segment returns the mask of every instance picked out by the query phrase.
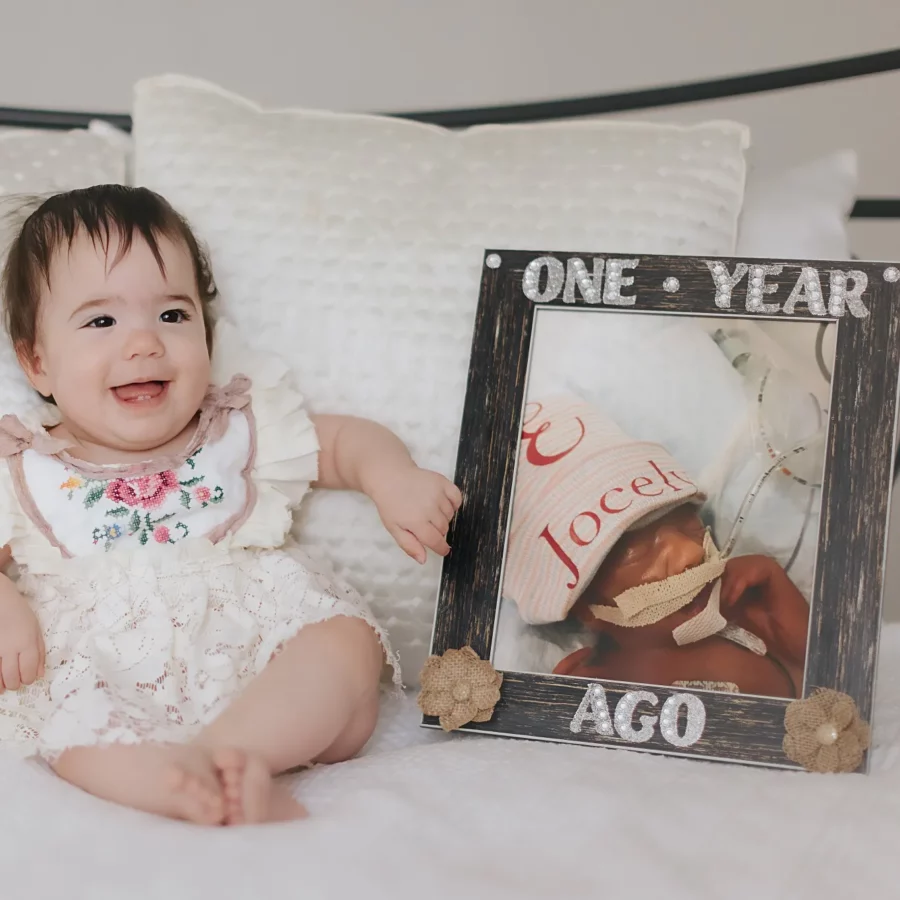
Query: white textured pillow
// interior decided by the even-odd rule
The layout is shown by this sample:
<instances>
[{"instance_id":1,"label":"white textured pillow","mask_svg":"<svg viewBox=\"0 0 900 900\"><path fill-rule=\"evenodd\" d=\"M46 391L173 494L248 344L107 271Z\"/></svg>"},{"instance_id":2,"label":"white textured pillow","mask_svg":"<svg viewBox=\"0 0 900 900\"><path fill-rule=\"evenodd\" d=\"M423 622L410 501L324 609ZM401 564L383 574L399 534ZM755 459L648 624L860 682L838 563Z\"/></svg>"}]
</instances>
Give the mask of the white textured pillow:
<instances>
[{"instance_id":1,"label":"white textured pillow","mask_svg":"<svg viewBox=\"0 0 900 900\"><path fill-rule=\"evenodd\" d=\"M87 129L64 132L46 130L12 129L0 131L0 196L15 194L40 194L73 189L99 183L120 183L125 180L130 143L128 135L102 122L95 122Z\"/></svg>"},{"instance_id":2,"label":"white textured pillow","mask_svg":"<svg viewBox=\"0 0 900 900\"><path fill-rule=\"evenodd\" d=\"M753 166L749 168L743 207L739 223L737 255L745 257L772 257L811 259L847 259L850 255L848 217L856 197L858 177L856 152L844 149L784 170L769 166Z\"/></svg>"},{"instance_id":3,"label":"white textured pillow","mask_svg":"<svg viewBox=\"0 0 900 900\"><path fill-rule=\"evenodd\" d=\"M744 185L746 128L729 122L684 127L608 122L481 128L459 133L389 118L296 111L267 111L204 82L169 76L138 84L135 109L135 181L161 192L190 219L209 246L224 305L252 345L278 353L291 363L313 409L364 415L380 420L404 438L419 463L453 476L473 322L484 247L608 249L615 252L731 254ZM421 569L392 544L369 501L354 495L321 493L312 496L299 520L298 539L323 546L341 573L369 596L402 655L407 683L414 683L428 647L441 562L435 558Z\"/></svg>"}]
</instances>

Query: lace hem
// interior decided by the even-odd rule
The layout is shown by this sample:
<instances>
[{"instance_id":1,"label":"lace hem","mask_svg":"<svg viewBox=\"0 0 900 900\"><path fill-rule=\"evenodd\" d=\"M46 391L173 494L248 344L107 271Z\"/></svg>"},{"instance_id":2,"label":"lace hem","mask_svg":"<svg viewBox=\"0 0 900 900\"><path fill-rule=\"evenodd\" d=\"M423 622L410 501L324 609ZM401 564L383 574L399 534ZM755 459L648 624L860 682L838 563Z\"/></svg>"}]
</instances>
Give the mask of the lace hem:
<instances>
[{"instance_id":1,"label":"lace hem","mask_svg":"<svg viewBox=\"0 0 900 900\"><path fill-rule=\"evenodd\" d=\"M212 552L175 565L171 555L150 553L139 567L106 567L87 580L25 573L20 581L39 619L47 648L49 679L20 690L0 695L0 743L18 746L18 752L55 758L70 746L144 740L186 741L212 720L266 667L276 651L306 627L341 615L364 620L383 646L386 667L391 667L395 692L402 689L399 663L385 632L355 589L333 577L326 562L294 548L265 552L233 551L229 554L210 546Z\"/></svg>"},{"instance_id":2,"label":"lace hem","mask_svg":"<svg viewBox=\"0 0 900 900\"><path fill-rule=\"evenodd\" d=\"M2 741L3 750L24 757L37 756L52 765L68 750L77 747L150 742L161 743L187 743L222 713L237 695L218 696L204 709L197 721L187 722L175 708L153 709L128 700L100 681L93 689L78 689L64 699L40 730L25 717L12 710L0 709L0 723L4 717L16 719L15 733ZM390 686L381 686L392 695L400 695L403 687L398 659L390 647L385 631L369 614L350 603L338 601L333 609L285 623L283 627L272 632L260 646L256 657L267 659L241 686L242 690L265 668L284 646L305 627L343 616L362 619L372 628L383 648L386 666L392 670Z\"/></svg>"}]
</instances>

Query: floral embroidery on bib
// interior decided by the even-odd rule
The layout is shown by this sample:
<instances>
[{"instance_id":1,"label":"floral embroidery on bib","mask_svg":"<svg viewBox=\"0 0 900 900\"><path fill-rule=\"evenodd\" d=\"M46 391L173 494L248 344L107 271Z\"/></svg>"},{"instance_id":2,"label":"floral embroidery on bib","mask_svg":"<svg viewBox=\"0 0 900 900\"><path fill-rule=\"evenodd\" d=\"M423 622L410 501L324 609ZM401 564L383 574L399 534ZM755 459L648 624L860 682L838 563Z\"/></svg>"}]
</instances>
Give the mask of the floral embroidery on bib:
<instances>
[{"instance_id":1,"label":"floral embroidery on bib","mask_svg":"<svg viewBox=\"0 0 900 900\"><path fill-rule=\"evenodd\" d=\"M86 477L73 472L58 488L66 492L68 499L80 501L84 509L101 508L103 516L117 521L93 527L92 535L93 543L109 550L119 538L136 536L142 546L151 540L161 544L172 544L191 535L191 528L177 517L183 510L202 509L225 501L225 489L219 484L208 487L205 474L195 474L197 459L203 448L197 448L178 471L169 469L154 474L103 480ZM176 495L179 510L173 510Z\"/></svg>"}]
</instances>

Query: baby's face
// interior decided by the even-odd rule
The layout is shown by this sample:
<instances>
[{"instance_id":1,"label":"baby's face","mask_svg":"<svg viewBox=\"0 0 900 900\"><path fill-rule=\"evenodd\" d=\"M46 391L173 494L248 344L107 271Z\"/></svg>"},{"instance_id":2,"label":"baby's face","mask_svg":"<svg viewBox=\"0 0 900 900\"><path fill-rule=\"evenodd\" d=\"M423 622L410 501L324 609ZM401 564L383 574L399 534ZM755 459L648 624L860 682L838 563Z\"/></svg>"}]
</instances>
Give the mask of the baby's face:
<instances>
[{"instance_id":1,"label":"baby's face","mask_svg":"<svg viewBox=\"0 0 900 900\"><path fill-rule=\"evenodd\" d=\"M704 546L705 527L693 504L684 504L651 524L622 536L605 560L593 582L594 602L609 605L613 603L615 597L634 587L660 581L683 572L704 562Z\"/></svg>"},{"instance_id":2,"label":"baby's face","mask_svg":"<svg viewBox=\"0 0 900 900\"><path fill-rule=\"evenodd\" d=\"M608 556L573 610L587 627L605 629L612 627L595 618L589 607L594 604L614 607L616 597L630 589L643 585L662 581L703 563L705 559L704 545L705 527L693 504L685 504L645 527L623 535ZM706 605L711 590L708 586L689 604L659 622L636 629L642 638L649 639L660 636L670 637L673 629L694 616Z\"/></svg>"},{"instance_id":3,"label":"baby's face","mask_svg":"<svg viewBox=\"0 0 900 900\"><path fill-rule=\"evenodd\" d=\"M166 273L162 272L148 244L136 233L130 251L114 265L119 251L119 237L111 235L106 253L85 234L77 235L70 250L57 253L51 264L49 286L45 283L40 302L35 360L27 369L32 385L44 396L52 395L61 411L66 427L76 439L123 451L150 451L176 438L194 419L209 384L210 368L203 317L191 258L186 248L160 236L159 245Z\"/></svg>"}]
</instances>

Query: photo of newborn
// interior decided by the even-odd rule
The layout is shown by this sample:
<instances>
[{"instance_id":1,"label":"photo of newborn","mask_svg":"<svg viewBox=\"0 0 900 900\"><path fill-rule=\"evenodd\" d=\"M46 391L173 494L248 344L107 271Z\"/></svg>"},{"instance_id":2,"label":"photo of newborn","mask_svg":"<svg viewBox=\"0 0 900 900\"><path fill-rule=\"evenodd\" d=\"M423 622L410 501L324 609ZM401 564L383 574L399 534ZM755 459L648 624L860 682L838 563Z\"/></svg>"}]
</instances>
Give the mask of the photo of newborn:
<instances>
[{"instance_id":1,"label":"photo of newborn","mask_svg":"<svg viewBox=\"0 0 900 900\"><path fill-rule=\"evenodd\" d=\"M796 347L784 347L749 322L740 353L731 355L719 321L655 316L596 315L549 311L539 314L522 422L515 486L492 661L498 669L783 698L802 696L824 449L822 438L828 393L803 366L791 363ZM672 341L683 349L702 381L718 376L698 409L717 411L704 425L691 418L692 391L680 416L673 384L684 390L657 350ZM614 348L626 348L632 378ZM641 344L651 351L642 365Z\"/></svg>"}]
</instances>

